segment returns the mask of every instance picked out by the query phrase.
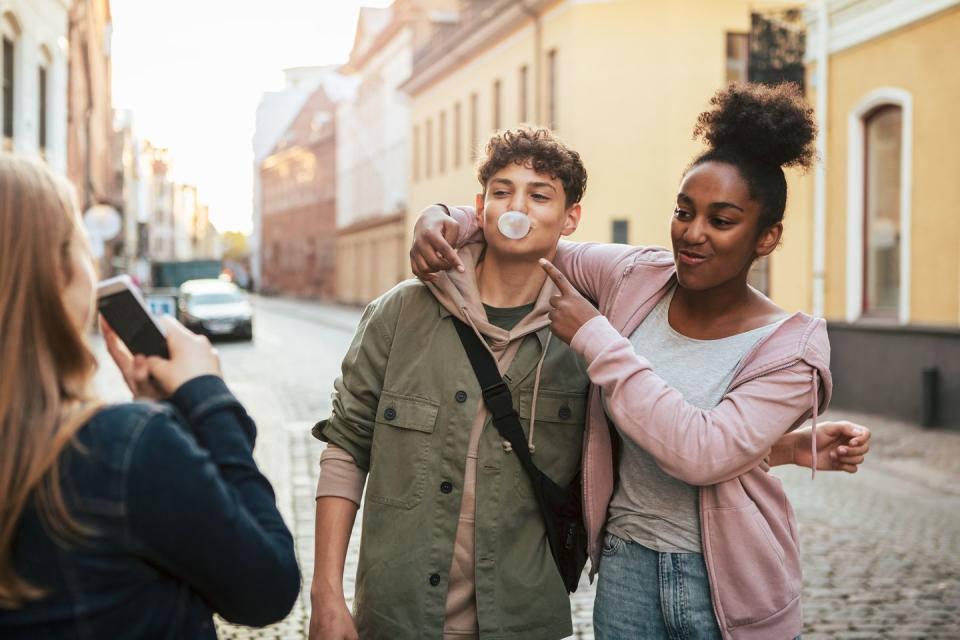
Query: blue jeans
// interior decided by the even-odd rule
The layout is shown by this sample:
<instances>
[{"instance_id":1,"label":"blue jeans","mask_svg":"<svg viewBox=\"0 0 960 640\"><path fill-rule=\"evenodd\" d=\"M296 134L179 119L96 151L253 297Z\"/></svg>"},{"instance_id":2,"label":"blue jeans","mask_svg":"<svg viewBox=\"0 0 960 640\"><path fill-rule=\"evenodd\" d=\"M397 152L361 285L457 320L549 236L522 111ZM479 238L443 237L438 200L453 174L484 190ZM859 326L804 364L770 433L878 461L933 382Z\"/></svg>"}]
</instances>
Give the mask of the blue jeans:
<instances>
[{"instance_id":1,"label":"blue jeans","mask_svg":"<svg viewBox=\"0 0 960 640\"><path fill-rule=\"evenodd\" d=\"M709 582L703 556L695 553L660 553L610 534L604 538L594 613L594 627L596 640L668 639L673 640L719 640L721 635L711 602Z\"/></svg>"}]
</instances>

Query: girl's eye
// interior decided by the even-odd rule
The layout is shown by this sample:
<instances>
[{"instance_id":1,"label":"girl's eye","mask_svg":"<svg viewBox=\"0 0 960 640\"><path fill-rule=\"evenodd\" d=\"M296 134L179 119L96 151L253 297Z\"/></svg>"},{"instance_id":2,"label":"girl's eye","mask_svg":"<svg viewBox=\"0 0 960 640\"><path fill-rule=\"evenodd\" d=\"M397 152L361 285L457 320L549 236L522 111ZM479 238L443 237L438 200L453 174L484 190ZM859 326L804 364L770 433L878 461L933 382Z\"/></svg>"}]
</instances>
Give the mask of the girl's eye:
<instances>
[{"instance_id":1,"label":"girl's eye","mask_svg":"<svg viewBox=\"0 0 960 640\"><path fill-rule=\"evenodd\" d=\"M676 208L673 213L674 217L681 220L686 219L690 216L690 213L679 208Z\"/></svg>"},{"instance_id":2,"label":"girl's eye","mask_svg":"<svg viewBox=\"0 0 960 640\"><path fill-rule=\"evenodd\" d=\"M731 225L732 223L731 221L723 219L714 219L713 221L714 225L721 228L725 228Z\"/></svg>"}]
</instances>

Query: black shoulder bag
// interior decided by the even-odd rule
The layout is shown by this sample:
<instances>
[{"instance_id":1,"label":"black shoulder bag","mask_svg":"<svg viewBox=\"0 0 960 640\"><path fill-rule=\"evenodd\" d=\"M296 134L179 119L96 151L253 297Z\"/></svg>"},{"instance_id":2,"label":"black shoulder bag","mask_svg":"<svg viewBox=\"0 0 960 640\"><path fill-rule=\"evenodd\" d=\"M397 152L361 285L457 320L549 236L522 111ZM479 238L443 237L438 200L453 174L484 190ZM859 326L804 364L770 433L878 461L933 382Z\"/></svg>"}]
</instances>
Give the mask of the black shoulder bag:
<instances>
[{"instance_id":1,"label":"black shoulder bag","mask_svg":"<svg viewBox=\"0 0 960 640\"><path fill-rule=\"evenodd\" d=\"M501 377L495 360L473 329L454 317L454 323L469 360L481 387L484 401L492 415L493 423L501 437L510 443L529 478L544 522L551 553L568 593L575 592L587 558L587 535L583 521L579 471L569 486L565 488L558 485L537 468L532 459L528 444L513 403L511 393Z\"/></svg>"}]
</instances>

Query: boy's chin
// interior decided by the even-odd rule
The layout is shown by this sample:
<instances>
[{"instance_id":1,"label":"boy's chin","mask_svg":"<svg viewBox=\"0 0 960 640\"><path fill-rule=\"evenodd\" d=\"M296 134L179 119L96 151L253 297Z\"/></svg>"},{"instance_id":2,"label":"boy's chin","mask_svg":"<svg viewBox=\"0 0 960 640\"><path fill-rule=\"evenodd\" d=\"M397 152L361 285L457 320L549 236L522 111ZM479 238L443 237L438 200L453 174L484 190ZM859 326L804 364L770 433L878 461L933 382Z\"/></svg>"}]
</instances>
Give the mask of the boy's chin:
<instances>
[{"instance_id":1,"label":"boy's chin","mask_svg":"<svg viewBox=\"0 0 960 640\"><path fill-rule=\"evenodd\" d=\"M501 238L494 242L488 242L487 254L503 260L520 261L535 263L542 258L548 258L556 250L556 245L544 248L541 243L531 242L529 237L519 240Z\"/></svg>"}]
</instances>

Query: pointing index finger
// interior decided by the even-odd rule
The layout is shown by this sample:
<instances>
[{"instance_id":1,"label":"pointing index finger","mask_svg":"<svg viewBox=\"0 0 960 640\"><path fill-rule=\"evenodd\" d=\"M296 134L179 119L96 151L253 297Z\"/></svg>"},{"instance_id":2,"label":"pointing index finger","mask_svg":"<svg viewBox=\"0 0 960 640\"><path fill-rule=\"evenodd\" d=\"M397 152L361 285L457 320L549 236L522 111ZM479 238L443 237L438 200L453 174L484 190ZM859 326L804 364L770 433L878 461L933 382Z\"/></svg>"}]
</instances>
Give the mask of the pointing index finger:
<instances>
[{"instance_id":1,"label":"pointing index finger","mask_svg":"<svg viewBox=\"0 0 960 640\"><path fill-rule=\"evenodd\" d=\"M572 286L563 274L549 261L545 259L540 259L539 264L558 287L563 294L569 293L573 290Z\"/></svg>"}]
</instances>

